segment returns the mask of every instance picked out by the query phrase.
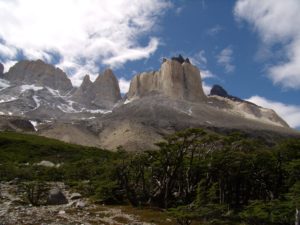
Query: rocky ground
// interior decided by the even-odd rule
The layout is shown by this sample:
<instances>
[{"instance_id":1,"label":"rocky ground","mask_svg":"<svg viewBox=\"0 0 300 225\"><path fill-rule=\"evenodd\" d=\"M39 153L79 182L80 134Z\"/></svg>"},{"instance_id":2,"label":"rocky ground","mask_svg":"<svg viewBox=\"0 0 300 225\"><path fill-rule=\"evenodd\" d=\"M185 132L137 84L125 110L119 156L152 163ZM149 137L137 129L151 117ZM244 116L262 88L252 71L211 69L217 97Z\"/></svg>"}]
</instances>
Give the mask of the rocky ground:
<instances>
[{"instance_id":1,"label":"rocky ground","mask_svg":"<svg viewBox=\"0 0 300 225\"><path fill-rule=\"evenodd\" d=\"M0 207L0 225L76 225L119 225L123 224L138 225L173 224L171 219L163 218L164 223L155 223L151 222L151 218L146 218L147 222L135 213L130 213L120 206L121 207L110 207L102 205L98 205L91 203L88 199L80 198L73 200L70 199L73 194L64 189L64 193L69 200L67 204L59 205L55 205L33 206L29 204L25 204L21 196L17 194L18 192L18 186L10 183L1 183ZM63 185L59 184L60 188Z\"/></svg>"}]
</instances>

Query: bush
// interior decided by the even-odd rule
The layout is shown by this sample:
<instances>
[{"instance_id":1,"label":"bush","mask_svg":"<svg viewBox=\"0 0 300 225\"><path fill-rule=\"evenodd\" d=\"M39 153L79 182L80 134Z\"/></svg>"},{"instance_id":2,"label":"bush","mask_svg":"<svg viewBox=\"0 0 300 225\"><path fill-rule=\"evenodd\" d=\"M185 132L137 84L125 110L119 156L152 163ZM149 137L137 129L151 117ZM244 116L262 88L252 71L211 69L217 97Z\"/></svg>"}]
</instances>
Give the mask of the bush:
<instances>
[{"instance_id":1,"label":"bush","mask_svg":"<svg viewBox=\"0 0 300 225\"><path fill-rule=\"evenodd\" d=\"M31 204L35 206L37 206L45 204L47 200L48 193L50 188L49 187L45 182L37 181L33 181L29 182L24 182L20 184L20 189L24 194L24 199Z\"/></svg>"}]
</instances>

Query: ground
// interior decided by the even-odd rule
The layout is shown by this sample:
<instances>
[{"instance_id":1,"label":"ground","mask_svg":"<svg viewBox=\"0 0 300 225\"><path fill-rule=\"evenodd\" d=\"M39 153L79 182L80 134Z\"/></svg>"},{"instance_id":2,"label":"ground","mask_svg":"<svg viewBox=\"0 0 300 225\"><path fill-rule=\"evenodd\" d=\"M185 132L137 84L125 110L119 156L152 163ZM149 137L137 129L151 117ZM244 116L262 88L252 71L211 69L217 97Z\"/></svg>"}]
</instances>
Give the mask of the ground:
<instances>
[{"instance_id":1,"label":"ground","mask_svg":"<svg viewBox=\"0 0 300 225\"><path fill-rule=\"evenodd\" d=\"M80 199L87 204L83 207L76 207L76 201L69 201L69 203L64 205L50 206L33 206L29 204L25 204L17 194L17 186L12 184L5 183L1 183L0 208L0 225L78 225L121 225L125 224L132 225L171 225L176 224L175 220L169 217L168 213L153 209L137 209L130 206L110 206L94 204L87 199ZM69 193L66 194L68 197Z\"/></svg>"}]
</instances>

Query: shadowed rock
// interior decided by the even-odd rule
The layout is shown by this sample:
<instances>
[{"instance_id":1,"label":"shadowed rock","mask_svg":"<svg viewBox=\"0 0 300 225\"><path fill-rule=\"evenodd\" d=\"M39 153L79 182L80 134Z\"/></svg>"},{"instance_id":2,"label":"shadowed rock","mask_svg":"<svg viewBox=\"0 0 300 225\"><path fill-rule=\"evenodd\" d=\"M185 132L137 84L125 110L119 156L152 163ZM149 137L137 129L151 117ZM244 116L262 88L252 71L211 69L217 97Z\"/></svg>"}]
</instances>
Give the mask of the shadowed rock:
<instances>
[{"instance_id":1,"label":"shadowed rock","mask_svg":"<svg viewBox=\"0 0 300 225\"><path fill-rule=\"evenodd\" d=\"M56 188L55 188L51 190L50 190L47 201L48 206L49 205L58 205L67 204L68 202L67 198L65 196L60 189Z\"/></svg>"},{"instance_id":2,"label":"shadowed rock","mask_svg":"<svg viewBox=\"0 0 300 225\"><path fill-rule=\"evenodd\" d=\"M0 76L2 76L4 71L4 67L2 63L0 63Z\"/></svg>"},{"instance_id":3,"label":"shadowed rock","mask_svg":"<svg viewBox=\"0 0 300 225\"><path fill-rule=\"evenodd\" d=\"M210 96L219 96L225 98L227 98L233 101L239 102L243 102L254 105L254 106L258 106L257 105L251 102L246 101L235 96L229 95L227 92L222 86L218 85L214 85L211 90L210 92Z\"/></svg>"}]
</instances>

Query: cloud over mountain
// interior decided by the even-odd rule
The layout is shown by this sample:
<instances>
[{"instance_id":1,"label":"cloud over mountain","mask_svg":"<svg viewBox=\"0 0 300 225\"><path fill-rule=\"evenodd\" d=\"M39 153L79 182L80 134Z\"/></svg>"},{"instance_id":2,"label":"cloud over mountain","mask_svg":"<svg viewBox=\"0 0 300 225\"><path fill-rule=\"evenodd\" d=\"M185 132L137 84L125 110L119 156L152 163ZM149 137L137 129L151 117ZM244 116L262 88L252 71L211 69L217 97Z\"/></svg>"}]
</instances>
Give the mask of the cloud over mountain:
<instances>
[{"instance_id":1,"label":"cloud over mountain","mask_svg":"<svg viewBox=\"0 0 300 225\"><path fill-rule=\"evenodd\" d=\"M152 36L161 15L170 7L170 3L166 0L146 0L142 1L136 0L130 1L130 5L127 0L116 0L112 1L108 0L66 0L62 1L58 0L45 0L41 1L29 0L16 0L12 1L0 0L0 60L6 64L17 59L21 56L30 59L42 59L48 62L53 63L74 74L72 78L73 82L78 85L83 76L88 72L94 74L98 73L99 69L99 65L104 64L111 67L117 67L122 65L128 61L147 58L154 53L159 45L159 38ZM139 40L147 35L148 36L145 41L141 44Z\"/></svg>"},{"instance_id":2,"label":"cloud over mountain","mask_svg":"<svg viewBox=\"0 0 300 225\"><path fill-rule=\"evenodd\" d=\"M263 107L272 109L276 111L281 117L285 119L290 126L294 128L300 127L300 106L298 105L290 105L279 102L273 101L260 96L253 96L250 98L246 100L256 104Z\"/></svg>"}]
</instances>

